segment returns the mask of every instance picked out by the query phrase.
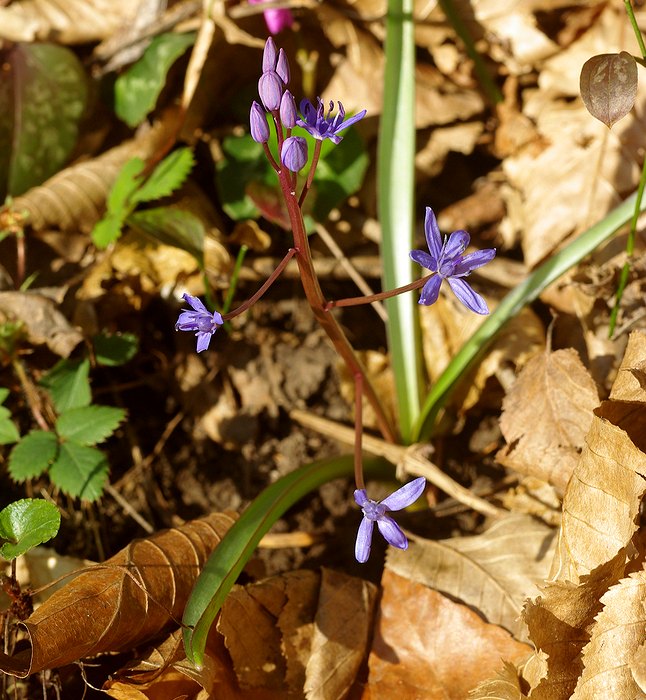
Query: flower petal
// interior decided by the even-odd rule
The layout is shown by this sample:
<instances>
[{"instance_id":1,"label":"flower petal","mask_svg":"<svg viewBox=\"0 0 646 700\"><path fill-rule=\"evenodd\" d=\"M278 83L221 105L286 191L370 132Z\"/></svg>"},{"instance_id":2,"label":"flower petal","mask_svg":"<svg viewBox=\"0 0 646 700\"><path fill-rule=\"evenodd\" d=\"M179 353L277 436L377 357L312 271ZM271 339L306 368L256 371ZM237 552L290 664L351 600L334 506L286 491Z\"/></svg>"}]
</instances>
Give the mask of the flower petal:
<instances>
[{"instance_id":1,"label":"flower petal","mask_svg":"<svg viewBox=\"0 0 646 700\"><path fill-rule=\"evenodd\" d=\"M376 522L380 532L387 542L393 546L404 550L408 548L408 540L400 528L394 520L388 516L384 516Z\"/></svg>"},{"instance_id":2,"label":"flower petal","mask_svg":"<svg viewBox=\"0 0 646 700\"><path fill-rule=\"evenodd\" d=\"M444 247L442 256L445 260L450 259L463 254L470 242L470 237L469 233L463 230L456 230L451 233Z\"/></svg>"},{"instance_id":3,"label":"flower petal","mask_svg":"<svg viewBox=\"0 0 646 700\"><path fill-rule=\"evenodd\" d=\"M207 349L209 345L211 339L212 333L208 332L196 332L197 340L197 352L199 353Z\"/></svg>"},{"instance_id":4,"label":"flower petal","mask_svg":"<svg viewBox=\"0 0 646 700\"><path fill-rule=\"evenodd\" d=\"M366 518L362 518L357 534L355 545L355 557L359 563L365 563L369 558L371 547L371 543L374 521L369 520Z\"/></svg>"},{"instance_id":5,"label":"flower petal","mask_svg":"<svg viewBox=\"0 0 646 700\"><path fill-rule=\"evenodd\" d=\"M472 288L464 279L457 277L449 277L448 281L453 291L462 304L470 310L481 315L487 315L489 311L487 304L483 297L472 289Z\"/></svg>"},{"instance_id":6,"label":"flower petal","mask_svg":"<svg viewBox=\"0 0 646 700\"><path fill-rule=\"evenodd\" d=\"M442 239L441 235L434 212L430 207L426 207L425 224L425 235L431 256L436 262L434 268L428 268L437 270L437 265L439 261L442 250Z\"/></svg>"},{"instance_id":7,"label":"flower petal","mask_svg":"<svg viewBox=\"0 0 646 700\"><path fill-rule=\"evenodd\" d=\"M435 272L437 271L437 261L428 253L422 250L414 250L410 252L410 256L413 261L425 268Z\"/></svg>"},{"instance_id":8,"label":"flower petal","mask_svg":"<svg viewBox=\"0 0 646 700\"><path fill-rule=\"evenodd\" d=\"M222 316L219 312L215 311L212 313L214 323L220 326L224 324L224 321Z\"/></svg>"},{"instance_id":9,"label":"flower petal","mask_svg":"<svg viewBox=\"0 0 646 700\"><path fill-rule=\"evenodd\" d=\"M188 293L184 293L183 298L195 311L200 312L209 313L202 301L198 298L190 295Z\"/></svg>"},{"instance_id":10,"label":"flower petal","mask_svg":"<svg viewBox=\"0 0 646 700\"><path fill-rule=\"evenodd\" d=\"M435 275L424 284L418 303L427 306L436 302L438 297L442 279L439 275Z\"/></svg>"},{"instance_id":11,"label":"flower petal","mask_svg":"<svg viewBox=\"0 0 646 700\"><path fill-rule=\"evenodd\" d=\"M453 275L451 276L461 277L469 274L474 270L490 262L496 256L496 249L485 249L483 250L475 251L466 255L455 265Z\"/></svg>"},{"instance_id":12,"label":"flower petal","mask_svg":"<svg viewBox=\"0 0 646 700\"><path fill-rule=\"evenodd\" d=\"M368 501L367 494L365 489L356 489L354 492L354 498L356 503L361 507Z\"/></svg>"},{"instance_id":13,"label":"flower petal","mask_svg":"<svg viewBox=\"0 0 646 700\"><path fill-rule=\"evenodd\" d=\"M185 310L181 312L175 325L175 330L190 331L198 330L198 319L197 312Z\"/></svg>"},{"instance_id":14,"label":"flower petal","mask_svg":"<svg viewBox=\"0 0 646 700\"><path fill-rule=\"evenodd\" d=\"M365 109L360 112L350 117L346 121L342 121L342 122L335 130L336 132L344 130L351 126L362 119L366 115L367 111ZM344 115L340 115L343 119Z\"/></svg>"},{"instance_id":15,"label":"flower petal","mask_svg":"<svg viewBox=\"0 0 646 700\"><path fill-rule=\"evenodd\" d=\"M403 486L381 501L380 504L387 507L390 511L397 511L410 505L417 500L424 490L426 481L424 477L418 477Z\"/></svg>"}]
</instances>

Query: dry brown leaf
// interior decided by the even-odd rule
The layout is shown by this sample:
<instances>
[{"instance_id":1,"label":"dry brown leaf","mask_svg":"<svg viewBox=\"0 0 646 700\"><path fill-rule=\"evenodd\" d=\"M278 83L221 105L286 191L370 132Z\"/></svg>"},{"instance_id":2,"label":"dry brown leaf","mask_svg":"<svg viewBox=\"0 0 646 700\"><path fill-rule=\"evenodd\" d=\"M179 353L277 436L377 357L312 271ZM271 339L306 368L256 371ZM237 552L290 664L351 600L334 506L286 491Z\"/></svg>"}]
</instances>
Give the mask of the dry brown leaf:
<instances>
[{"instance_id":1,"label":"dry brown leaf","mask_svg":"<svg viewBox=\"0 0 646 700\"><path fill-rule=\"evenodd\" d=\"M68 357L72 351L83 339L82 334L67 321L53 300L36 292L30 292L5 291L0 293L0 323L8 321L17 321L22 323L29 341L35 345L46 344L52 352L63 357Z\"/></svg>"},{"instance_id":2,"label":"dry brown leaf","mask_svg":"<svg viewBox=\"0 0 646 700\"><path fill-rule=\"evenodd\" d=\"M519 676L515 666L508 662L504 662L504 668L496 674L496 678L482 682L474 690L469 693L469 700L526 700L527 696L523 693L521 689Z\"/></svg>"},{"instance_id":3,"label":"dry brown leaf","mask_svg":"<svg viewBox=\"0 0 646 700\"><path fill-rule=\"evenodd\" d=\"M464 603L481 614L487 621L505 628L518 639L526 638L525 624L519 619L526 598L538 594L536 584L547 578L555 544L554 531L536 519L523 515L510 515L493 524L486 532L480 535L442 540L414 540L406 552L389 547L386 567L399 575L424 584Z\"/></svg>"},{"instance_id":4,"label":"dry brown leaf","mask_svg":"<svg viewBox=\"0 0 646 700\"><path fill-rule=\"evenodd\" d=\"M112 558L80 575L52 596L20 626L27 632L30 647L11 656L0 654L0 670L20 678L40 670L62 666L85 657L108 651L129 650L160 632L171 623L178 624L200 568L235 519L229 514L217 513L177 528L160 532L148 538L135 540Z\"/></svg>"},{"instance_id":5,"label":"dry brown leaf","mask_svg":"<svg viewBox=\"0 0 646 700\"><path fill-rule=\"evenodd\" d=\"M610 399L619 399L625 401L638 401L646 404L646 358L646 332L636 331L630 334L629 343L625 351L622 363L617 373L610 395Z\"/></svg>"},{"instance_id":6,"label":"dry brown leaf","mask_svg":"<svg viewBox=\"0 0 646 700\"><path fill-rule=\"evenodd\" d=\"M64 44L90 43L108 37L121 25L136 14L138 3L131 0L67 0L63 3L56 0L18 0L9 6L0 8L0 38L12 41L28 42L49 40Z\"/></svg>"},{"instance_id":7,"label":"dry brown leaf","mask_svg":"<svg viewBox=\"0 0 646 700\"><path fill-rule=\"evenodd\" d=\"M94 159L83 161L65 168L41 185L14 199L13 206L17 211L28 211L30 225L35 229L54 228L70 231L80 230L89 233L104 211L106 198L123 165L134 156L145 160L158 150L174 129L174 118L170 117L150 128L140 128L136 138L125 142Z\"/></svg>"},{"instance_id":8,"label":"dry brown leaf","mask_svg":"<svg viewBox=\"0 0 646 700\"><path fill-rule=\"evenodd\" d=\"M597 617L592 632L590 641L583 650L583 671L571 700L597 700L601 698L635 698L644 697L631 672L632 661L635 654L646 640L646 611L644 607L646 596L646 572L642 570L630 575L608 590L600 600L604 607Z\"/></svg>"},{"instance_id":9,"label":"dry brown leaf","mask_svg":"<svg viewBox=\"0 0 646 700\"><path fill-rule=\"evenodd\" d=\"M518 662L529 656L532 648L513 639L509 633L498 626L487 623L467 606L457 604L441 594L420 584L407 580L386 569L382 579L383 594L381 599L374 641L369 660L369 674L367 688L362 696L363 700L411 700L418 697L427 700L463 700L478 683L491 677L502 665L501 659Z\"/></svg>"},{"instance_id":10,"label":"dry brown leaf","mask_svg":"<svg viewBox=\"0 0 646 700\"><path fill-rule=\"evenodd\" d=\"M505 466L527 475L536 476L560 488L564 489L576 464L593 416L592 412L599 402L596 385L574 349L569 348L550 352L548 349L529 360L518 376L516 381L503 401L503 412L500 423L501 430L508 444L495 457Z\"/></svg>"}]
</instances>

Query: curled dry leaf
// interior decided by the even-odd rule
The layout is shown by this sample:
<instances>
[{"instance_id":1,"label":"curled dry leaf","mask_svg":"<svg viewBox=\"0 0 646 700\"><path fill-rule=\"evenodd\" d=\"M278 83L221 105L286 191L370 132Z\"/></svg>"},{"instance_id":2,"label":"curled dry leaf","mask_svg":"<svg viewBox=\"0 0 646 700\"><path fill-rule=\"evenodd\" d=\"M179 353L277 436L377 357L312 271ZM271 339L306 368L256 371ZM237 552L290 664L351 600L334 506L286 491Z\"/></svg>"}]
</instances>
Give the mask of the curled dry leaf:
<instances>
[{"instance_id":1,"label":"curled dry leaf","mask_svg":"<svg viewBox=\"0 0 646 700\"><path fill-rule=\"evenodd\" d=\"M519 619L526 598L537 594L536 582L545 579L549 571L555 543L553 530L534 518L523 515L510 515L495 523L482 535L441 540L417 540L411 542L407 551L390 548L387 557L387 567L399 575L420 582L464 603L481 614L483 618L508 630L518 639L526 638L525 624Z\"/></svg>"},{"instance_id":2,"label":"curled dry leaf","mask_svg":"<svg viewBox=\"0 0 646 700\"><path fill-rule=\"evenodd\" d=\"M590 114L609 127L628 114L634 105L638 87L638 77L636 60L629 53L623 51L616 54L605 54L594 56L583 65L580 78L580 90L583 101Z\"/></svg>"},{"instance_id":3,"label":"curled dry leaf","mask_svg":"<svg viewBox=\"0 0 646 700\"><path fill-rule=\"evenodd\" d=\"M134 3L130 0L66 0L65 4L54 0L20 0L7 7L0 7L0 38L12 41L32 42L49 40L64 44L90 43L108 37L122 24L128 21L136 12L138 3Z\"/></svg>"},{"instance_id":4,"label":"curled dry leaf","mask_svg":"<svg viewBox=\"0 0 646 700\"><path fill-rule=\"evenodd\" d=\"M477 684L495 674L505 660L518 663L530 655L531 647L513 639L509 633L498 626L484 622L481 617L467 606L458 604L438 592L386 570L382 579L383 594L380 602L376 631L370 656L368 684L362 697L366 700L382 700L423 698L427 700L463 700Z\"/></svg>"},{"instance_id":5,"label":"curled dry leaf","mask_svg":"<svg viewBox=\"0 0 646 700\"><path fill-rule=\"evenodd\" d=\"M7 321L18 321L22 323L26 332L28 341L36 345L46 344L52 352L62 357L68 357L72 351L83 339L82 334L72 326L58 309L54 301L35 292L6 292L0 292L0 323Z\"/></svg>"},{"instance_id":6,"label":"curled dry leaf","mask_svg":"<svg viewBox=\"0 0 646 700\"><path fill-rule=\"evenodd\" d=\"M526 700L527 696L522 692L517 670L515 666L508 662L504 662L503 670L498 672L495 678L481 683L472 691L469 694L469 700Z\"/></svg>"},{"instance_id":7,"label":"curled dry leaf","mask_svg":"<svg viewBox=\"0 0 646 700\"><path fill-rule=\"evenodd\" d=\"M160 532L148 538L135 540L109 560L81 574L53 595L20 626L28 635L29 647L11 656L0 654L0 671L20 677L25 677L40 670L59 667L102 652L129 650L158 634L169 625L179 623L186 602L203 564L233 522L233 515L217 513L177 528Z\"/></svg>"},{"instance_id":8,"label":"curled dry leaf","mask_svg":"<svg viewBox=\"0 0 646 700\"><path fill-rule=\"evenodd\" d=\"M592 412L599 402L596 385L574 349L564 349L551 352L547 350L532 358L522 370L503 402L503 414L499 425L508 444L495 456L503 465L524 474L538 477L564 490L577 461L593 417Z\"/></svg>"}]
</instances>

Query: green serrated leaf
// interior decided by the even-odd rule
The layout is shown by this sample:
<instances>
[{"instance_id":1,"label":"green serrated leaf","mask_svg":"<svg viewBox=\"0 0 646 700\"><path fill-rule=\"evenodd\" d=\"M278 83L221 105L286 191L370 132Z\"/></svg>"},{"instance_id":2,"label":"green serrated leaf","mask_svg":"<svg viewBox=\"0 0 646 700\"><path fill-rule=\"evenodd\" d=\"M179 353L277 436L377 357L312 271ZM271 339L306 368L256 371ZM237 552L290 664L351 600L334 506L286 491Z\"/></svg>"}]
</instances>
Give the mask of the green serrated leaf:
<instances>
[{"instance_id":1,"label":"green serrated leaf","mask_svg":"<svg viewBox=\"0 0 646 700\"><path fill-rule=\"evenodd\" d=\"M59 362L41 380L41 385L48 389L57 411L61 413L70 409L89 405L91 401L91 393L89 381L89 374L90 364L88 359L77 361L63 359Z\"/></svg>"},{"instance_id":2,"label":"green serrated leaf","mask_svg":"<svg viewBox=\"0 0 646 700\"><path fill-rule=\"evenodd\" d=\"M19 432L13 421L6 416L0 414L0 445L12 444L19 441L20 437ZM5 411L4 407L0 407Z\"/></svg>"},{"instance_id":3,"label":"green serrated leaf","mask_svg":"<svg viewBox=\"0 0 646 700\"><path fill-rule=\"evenodd\" d=\"M112 187L106 203L108 212L120 216L124 217L133 209L132 196L137 190L141 183L141 178L145 165L144 161L138 157L134 157L125 163L121 169Z\"/></svg>"},{"instance_id":4,"label":"green serrated leaf","mask_svg":"<svg viewBox=\"0 0 646 700\"><path fill-rule=\"evenodd\" d=\"M123 409L114 407L90 405L86 407L71 409L61 414L56 421L56 430L59 436L76 442L82 445L94 445L101 442L111 435L126 415Z\"/></svg>"},{"instance_id":5,"label":"green serrated leaf","mask_svg":"<svg viewBox=\"0 0 646 700\"><path fill-rule=\"evenodd\" d=\"M77 139L79 121L85 110L87 98L87 78L83 67L74 53L65 47L44 43L6 43L0 53L0 63L3 67L3 78L0 82L0 202L7 193L17 195L42 182L59 170L73 149Z\"/></svg>"},{"instance_id":6,"label":"green serrated leaf","mask_svg":"<svg viewBox=\"0 0 646 700\"><path fill-rule=\"evenodd\" d=\"M124 364L134 357L138 350L139 344L138 337L131 333L114 334L100 333L94 337L94 351L96 360L99 365L108 366L119 366Z\"/></svg>"},{"instance_id":7,"label":"green serrated leaf","mask_svg":"<svg viewBox=\"0 0 646 700\"><path fill-rule=\"evenodd\" d=\"M11 560L23 554L34 547L50 540L58 533L61 519L60 513L54 504L41 499L23 499L10 504L0 512L0 541L5 540L0 546L0 556L7 560Z\"/></svg>"},{"instance_id":8,"label":"green serrated leaf","mask_svg":"<svg viewBox=\"0 0 646 700\"><path fill-rule=\"evenodd\" d=\"M93 228L91 235L92 240L98 249L104 249L117 240L121 235L124 221L124 217L116 215L107 214L104 218L97 222Z\"/></svg>"},{"instance_id":9,"label":"green serrated leaf","mask_svg":"<svg viewBox=\"0 0 646 700\"><path fill-rule=\"evenodd\" d=\"M0 404L4 403L9 394L9 389L2 387L4 388L0 388Z\"/></svg>"},{"instance_id":10,"label":"green serrated leaf","mask_svg":"<svg viewBox=\"0 0 646 700\"><path fill-rule=\"evenodd\" d=\"M24 481L30 478L35 478L47 470L56 457L58 450L57 436L53 433L40 430L34 430L21 439L13 449L9 457L9 472L12 478L17 481Z\"/></svg>"},{"instance_id":11,"label":"green serrated leaf","mask_svg":"<svg viewBox=\"0 0 646 700\"><path fill-rule=\"evenodd\" d=\"M137 126L154 107L165 83L168 71L173 64L195 40L196 33L177 34L169 33L160 35L154 38L140 59L115 81L115 110L120 119L132 127Z\"/></svg>"},{"instance_id":12,"label":"green serrated leaf","mask_svg":"<svg viewBox=\"0 0 646 700\"><path fill-rule=\"evenodd\" d=\"M191 148L183 147L174 151L159 163L151 175L133 195L132 201L138 203L159 199L168 196L183 184L194 165L194 158Z\"/></svg>"},{"instance_id":13,"label":"green serrated leaf","mask_svg":"<svg viewBox=\"0 0 646 700\"><path fill-rule=\"evenodd\" d=\"M133 213L128 219L128 224L137 232L158 242L185 250L194 256L202 268L204 259L204 243L205 233L204 226L199 218L190 212L172 207L160 207Z\"/></svg>"},{"instance_id":14,"label":"green serrated leaf","mask_svg":"<svg viewBox=\"0 0 646 700\"><path fill-rule=\"evenodd\" d=\"M61 444L57 459L51 467L49 473L52 482L66 494L89 501L93 501L100 497L106 482L109 468L105 455L99 450L94 447L90 447L71 441Z\"/></svg>"}]
</instances>

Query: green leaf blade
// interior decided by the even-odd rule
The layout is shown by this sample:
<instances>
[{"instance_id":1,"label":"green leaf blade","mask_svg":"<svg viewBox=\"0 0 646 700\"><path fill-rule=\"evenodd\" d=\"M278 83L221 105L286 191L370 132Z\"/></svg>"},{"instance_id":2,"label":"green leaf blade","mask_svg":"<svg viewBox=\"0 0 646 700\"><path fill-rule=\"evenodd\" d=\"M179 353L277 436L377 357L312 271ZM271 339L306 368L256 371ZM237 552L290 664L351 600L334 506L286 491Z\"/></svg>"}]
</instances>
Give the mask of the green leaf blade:
<instances>
[{"instance_id":1,"label":"green leaf blade","mask_svg":"<svg viewBox=\"0 0 646 700\"><path fill-rule=\"evenodd\" d=\"M90 405L85 407L71 409L61 414L56 421L56 429L59 435L68 440L72 440L82 445L90 446L102 442L112 434L125 417L125 410L115 407Z\"/></svg>"},{"instance_id":2,"label":"green leaf blade","mask_svg":"<svg viewBox=\"0 0 646 700\"><path fill-rule=\"evenodd\" d=\"M89 373L90 365L89 360L85 359L80 361L62 360L55 365L41 380L41 385L48 389L52 398L56 410L60 413L73 408L88 406L91 401L91 393L89 381Z\"/></svg>"},{"instance_id":3,"label":"green leaf blade","mask_svg":"<svg viewBox=\"0 0 646 700\"><path fill-rule=\"evenodd\" d=\"M7 560L11 560L37 546L55 537L60 527L61 518L60 513L54 504L42 499L24 499L10 504L0 512L0 541L5 540L0 546L0 556Z\"/></svg>"},{"instance_id":4,"label":"green leaf blade","mask_svg":"<svg viewBox=\"0 0 646 700\"><path fill-rule=\"evenodd\" d=\"M101 496L107 479L108 471L108 464L104 454L99 450L93 447L89 447L72 441L62 443L57 459L51 467L49 473L52 482L68 495L92 502Z\"/></svg>"},{"instance_id":5,"label":"green leaf blade","mask_svg":"<svg viewBox=\"0 0 646 700\"><path fill-rule=\"evenodd\" d=\"M195 161L191 148L184 147L175 150L158 164L150 176L133 195L132 202L139 203L159 199L167 196L183 185L194 165Z\"/></svg>"},{"instance_id":6,"label":"green leaf blade","mask_svg":"<svg viewBox=\"0 0 646 700\"><path fill-rule=\"evenodd\" d=\"M20 482L39 476L48 469L55 459L58 451L58 442L55 433L39 430L35 430L24 436L13 449L9 458L9 473L14 480Z\"/></svg>"},{"instance_id":7,"label":"green leaf blade","mask_svg":"<svg viewBox=\"0 0 646 700\"><path fill-rule=\"evenodd\" d=\"M134 357L138 351L139 347L139 340L133 333L120 333L114 334L104 333L100 333L93 338L94 344L94 353L96 360L99 365L112 367L124 365Z\"/></svg>"}]
</instances>

